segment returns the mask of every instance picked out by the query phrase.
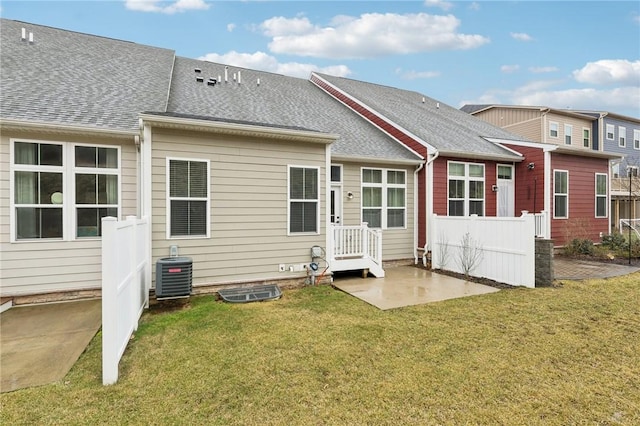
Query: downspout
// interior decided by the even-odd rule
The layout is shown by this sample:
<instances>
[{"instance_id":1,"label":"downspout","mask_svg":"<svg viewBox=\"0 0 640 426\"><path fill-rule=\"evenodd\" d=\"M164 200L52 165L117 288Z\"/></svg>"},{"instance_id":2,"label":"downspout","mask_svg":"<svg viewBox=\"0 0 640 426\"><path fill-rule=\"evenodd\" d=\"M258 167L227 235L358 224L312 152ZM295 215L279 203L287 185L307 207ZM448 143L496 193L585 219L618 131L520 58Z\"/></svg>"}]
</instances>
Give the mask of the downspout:
<instances>
[{"instance_id":1,"label":"downspout","mask_svg":"<svg viewBox=\"0 0 640 426\"><path fill-rule=\"evenodd\" d=\"M413 225L414 229L413 235L414 239L414 264L418 264L418 214L419 210L418 205L419 201L418 176L419 172L425 167L426 161L418 166L414 172L414 221Z\"/></svg>"},{"instance_id":2,"label":"downspout","mask_svg":"<svg viewBox=\"0 0 640 426\"><path fill-rule=\"evenodd\" d=\"M422 257L423 264L426 268L427 263L426 259L428 251L430 238L430 220L433 214L433 172L432 163L438 158L440 153L436 150L433 156L429 159L426 162L427 169L425 175L426 182L425 187L426 194L425 195L425 200L427 205L426 212L425 245L423 249L423 259Z\"/></svg>"}]
</instances>

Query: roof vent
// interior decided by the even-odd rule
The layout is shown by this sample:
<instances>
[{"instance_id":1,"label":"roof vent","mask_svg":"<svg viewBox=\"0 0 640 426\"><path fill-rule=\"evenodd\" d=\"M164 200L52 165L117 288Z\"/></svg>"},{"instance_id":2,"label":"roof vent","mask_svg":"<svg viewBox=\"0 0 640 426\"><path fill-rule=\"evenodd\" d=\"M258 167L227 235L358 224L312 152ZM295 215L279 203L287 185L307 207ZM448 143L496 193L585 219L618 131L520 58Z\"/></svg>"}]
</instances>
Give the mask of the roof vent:
<instances>
[{"instance_id":1,"label":"roof vent","mask_svg":"<svg viewBox=\"0 0 640 426\"><path fill-rule=\"evenodd\" d=\"M201 73L201 69L199 68L195 68L195 73Z\"/></svg>"},{"instance_id":2,"label":"roof vent","mask_svg":"<svg viewBox=\"0 0 640 426\"><path fill-rule=\"evenodd\" d=\"M196 76L196 81L201 83L204 82L204 78L200 76Z\"/></svg>"},{"instance_id":3,"label":"roof vent","mask_svg":"<svg viewBox=\"0 0 640 426\"><path fill-rule=\"evenodd\" d=\"M207 85L211 86L215 86L217 82L218 81L214 78L209 78L208 82L207 80Z\"/></svg>"},{"instance_id":4,"label":"roof vent","mask_svg":"<svg viewBox=\"0 0 640 426\"><path fill-rule=\"evenodd\" d=\"M34 37L32 32L29 32L29 40L28 40L30 44L33 44L34 42Z\"/></svg>"},{"instance_id":5,"label":"roof vent","mask_svg":"<svg viewBox=\"0 0 640 426\"><path fill-rule=\"evenodd\" d=\"M26 40L27 36L26 32L26 28L22 28L21 31L21 40L24 41Z\"/></svg>"}]
</instances>

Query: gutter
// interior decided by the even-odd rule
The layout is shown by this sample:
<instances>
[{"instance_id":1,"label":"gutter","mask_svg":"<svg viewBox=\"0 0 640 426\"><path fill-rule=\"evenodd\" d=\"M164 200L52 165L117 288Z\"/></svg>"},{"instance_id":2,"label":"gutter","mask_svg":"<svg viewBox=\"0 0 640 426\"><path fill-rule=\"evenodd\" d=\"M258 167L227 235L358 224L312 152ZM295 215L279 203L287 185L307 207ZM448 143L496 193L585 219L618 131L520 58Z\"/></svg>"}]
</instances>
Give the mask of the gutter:
<instances>
[{"instance_id":1,"label":"gutter","mask_svg":"<svg viewBox=\"0 0 640 426\"><path fill-rule=\"evenodd\" d=\"M418 175L421 170L425 167L426 161L418 166L414 172L414 233L413 237L414 239L414 264L418 264L418 237L419 239L418 230L418 199L419 201L418 192Z\"/></svg>"},{"instance_id":2,"label":"gutter","mask_svg":"<svg viewBox=\"0 0 640 426\"><path fill-rule=\"evenodd\" d=\"M37 131L50 132L54 131L77 134L91 134L109 137L133 137L139 134L138 130L131 130L99 128L88 126L84 126L61 124L45 122L26 121L22 120L0 119L0 127L7 130Z\"/></svg>"},{"instance_id":3,"label":"gutter","mask_svg":"<svg viewBox=\"0 0 640 426\"><path fill-rule=\"evenodd\" d=\"M427 224L425 232L425 245L423 249L423 255L422 260L423 264L426 268L426 258L429 246L430 227L430 220L433 214L433 178L432 163L439 157L440 153L437 149L431 158L427 160L426 164L427 168L427 172L425 178L427 181L425 186L426 196L425 196L427 205L426 218ZM431 170L431 173L428 172Z\"/></svg>"}]
</instances>

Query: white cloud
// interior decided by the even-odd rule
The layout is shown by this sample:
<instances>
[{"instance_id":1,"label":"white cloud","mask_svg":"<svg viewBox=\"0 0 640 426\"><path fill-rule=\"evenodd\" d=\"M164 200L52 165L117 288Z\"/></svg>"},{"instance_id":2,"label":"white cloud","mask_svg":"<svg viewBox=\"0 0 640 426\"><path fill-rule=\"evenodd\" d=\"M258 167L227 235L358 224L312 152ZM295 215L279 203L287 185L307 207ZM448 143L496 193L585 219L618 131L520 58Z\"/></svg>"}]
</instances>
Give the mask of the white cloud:
<instances>
[{"instance_id":1,"label":"white cloud","mask_svg":"<svg viewBox=\"0 0 640 426\"><path fill-rule=\"evenodd\" d=\"M453 3L442 0L425 0L424 5L427 7L436 7L440 8L445 11L449 10L453 7Z\"/></svg>"},{"instance_id":2,"label":"white cloud","mask_svg":"<svg viewBox=\"0 0 640 426\"><path fill-rule=\"evenodd\" d=\"M557 91L542 91L530 93L516 93L512 98L512 102L516 104L529 105L539 105L548 106L554 108L563 108L597 110L613 111L614 112L627 109L632 110L639 111L638 106L640 103L640 87L622 87L606 90L600 90L592 88L559 90Z\"/></svg>"},{"instance_id":3,"label":"white cloud","mask_svg":"<svg viewBox=\"0 0 640 426\"><path fill-rule=\"evenodd\" d=\"M345 65L341 65L322 67L313 64L293 62L281 63L274 57L263 52L247 53L241 53L232 51L222 55L214 53L209 53L197 59L252 69L282 74L295 77L308 78L312 71L316 71L328 74L342 77L350 75L353 72Z\"/></svg>"},{"instance_id":4,"label":"white cloud","mask_svg":"<svg viewBox=\"0 0 640 426\"><path fill-rule=\"evenodd\" d=\"M454 16L450 15L445 16L431 15L423 13L402 15L390 13L385 14L369 13L356 18L341 15L335 18L330 26L322 27L314 24L305 17L288 18L280 17L272 18L259 25L265 35L272 37L269 47L272 52L305 56L332 58L369 58L390 55L442 50L459 50L476 48L490 42L489 38L479 35L467 35L456 32L461 22Z\"/></svg>"},{"instance_id":5,"label":"white cloud","mask_svg":"<svg viewBox=\"0 0 640 426\"><path fill-rule=\"evenodd\" d=\"M583 68L573 72L573 77L579 82L583 83L603 85L616 84L620 84L636 86L640 86L640 59L633 62L626 60L599 60L599 61L587 63Z\"/></svg>"},{"instance_id":6,"label":"white cloud","mask_svg":"<svg viewBox=\"0 0 640 426\"><path fill-rule=\"evenodd\" d=\"M529 71L533 73L547 73L559 71L557 67L549 66L546 67L531 67L530 66Z\"/></svg>"},{"instance_id":7,"label":"white cloud","mask_svg":"<svg viewBox=\"0 0 640 426\"><path fill-rule=\"evenodd\" d=\"M534 39L529 35L525 33L513 33L514 32L510 33L510 35L512 38L520 41L533 41Z\"/></svg>"},{"instance_id":8,"label":"white cloud","mask_svg":"<svg viewBox=\"0 0 640 426\"><path fill-rule=\"evenodd\" d=\"M501 72L506 73L512 73L517 71L521 68L520 67L519 65L502 65L500 68Z\"/></svg>"},{"instance_id":9,"label":"white cloud","mask_svg":"<svg viewBox=\"0 0 640 426\"><path fill-rule=\"evenodd\" d=\"M470 3L469 8L470 10L474 10L475 11L480 10L480 8L481 8L479 3L474 1L475 2Z\"/></svg>"},{"instance_id":10,"label":"white cloud","mask_svg":"<svg viewBox=\"0 0 640 426\"><path fill-rule=\"evenodd\" d=\"M229 23L228 25L227 23L227 31L229 32L233 32L235 30L236 26L237 25L233 23Z\"/></svg>"},{"instance_id":11,"label":"white cloud","mask_svg":"<svg viewBox=\"0 0 640 426\"><path fill-rule=\"evenodd\" d=\"M470 104L497 104L543 106L560 109L569 108L576 110L599 110L616 112L640 118L640 86L626 86L603 90L592 88L555 89L562 84L566 85L567 81L554 80L536 80L528 83L514 90L506 90L500 89L487 91L476 99L463 101L459 105Z\"/></svg>"},{"instance_id":12,"label":"white cloud","mask_svg":"<svg viewBox=\"0 0 640 426\"><path fill-rule=\"evenodd\" d=\"M437 71L427 71L403 70L400 68L396 69L396 74L400 76L401 78L405 80L428 79L439 77L441 73Z\"/></svg>"},{"instance_id":13,"label":"white cloud","mask_svg":"<svg viewBox=\"0 0 640 426\"><path fill-rule=\"evenodd\" d=\"M160 0L125 0L125 7L130 10L171 14L182 12L189 10L205 10L209 8L209 5L203 0L178 0L168 4L168 2Z\"/></svg>"}]
</instances>

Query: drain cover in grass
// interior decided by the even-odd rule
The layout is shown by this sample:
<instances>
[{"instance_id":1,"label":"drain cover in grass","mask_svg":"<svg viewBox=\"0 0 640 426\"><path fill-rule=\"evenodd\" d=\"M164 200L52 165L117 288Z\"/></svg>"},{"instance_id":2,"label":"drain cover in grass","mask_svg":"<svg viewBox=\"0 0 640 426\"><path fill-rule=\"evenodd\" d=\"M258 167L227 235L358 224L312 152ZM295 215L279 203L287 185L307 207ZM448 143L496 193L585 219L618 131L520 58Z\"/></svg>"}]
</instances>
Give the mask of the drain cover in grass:
<instances>
[{"instance_id":1,"label":"drain cover in grass","mask_svg":"<svg viewBox=\"0 0 640 426\"><path fill-rule=\"evenodd\" d=\"M282 295L281 291L277 285L265 285L260 286L241 288L237 288L223 289L218 291L221 298L227 302L236 303L245 303L257 301L261 301L279 299Z\"/></svg>"}]
</instances>

